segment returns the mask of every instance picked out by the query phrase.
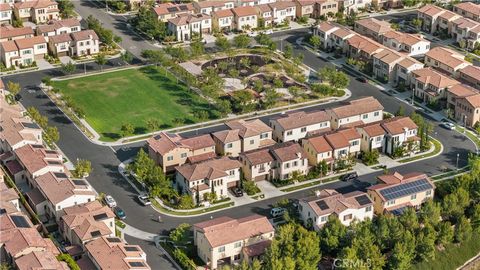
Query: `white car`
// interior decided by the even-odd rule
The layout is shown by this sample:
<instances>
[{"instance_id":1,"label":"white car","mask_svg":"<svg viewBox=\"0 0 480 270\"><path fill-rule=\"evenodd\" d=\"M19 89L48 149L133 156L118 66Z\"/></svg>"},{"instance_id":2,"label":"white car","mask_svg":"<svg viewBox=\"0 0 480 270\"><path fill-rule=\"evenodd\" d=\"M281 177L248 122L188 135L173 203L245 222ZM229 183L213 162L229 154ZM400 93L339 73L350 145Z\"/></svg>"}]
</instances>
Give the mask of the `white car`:
<instances>
[{"instance_id":1,"label":"white car","mask_svg":"<svg viewBox=\"0 0 480 270\"><path fill-rule=\"evenodd\" d=\"M151 202L148 196L146 195L139 195L138 198L139 202L143 205L145 206L150 205L151 205Z\"/></svg>"},{"instance_id":2,"label":"white car","mask_svg":"<svg viewBox=\"0 0 480 270\"><path fill-rule=\"evenodd\" d=\"M450 130L454 130L455 129L455 125L453 123L449 122L443 122L439 125L442 127Z\"/></svg>"},{"instance_id":3,"label":"white car","mask_svg":"<svg viewBox=\"0 0 480 270\"><path fill-rule=\"evenodd\" d=\"M105 203L110 207L112 208L117 206L117 204L115 200L114 200L112 196L108 195L106 195L104 199Z\"/></svg>"},{"instance_id":4,"label":"white car","mask_svg":"<svg viewBox=\"0 0 480 270\"><path fill-rule=\"evenodd\" d=\"M253 32L249 32L248 35L248 36L252 37L256 37L258 34L258 32L252 31Z\"/></svg>"}]
</instances>

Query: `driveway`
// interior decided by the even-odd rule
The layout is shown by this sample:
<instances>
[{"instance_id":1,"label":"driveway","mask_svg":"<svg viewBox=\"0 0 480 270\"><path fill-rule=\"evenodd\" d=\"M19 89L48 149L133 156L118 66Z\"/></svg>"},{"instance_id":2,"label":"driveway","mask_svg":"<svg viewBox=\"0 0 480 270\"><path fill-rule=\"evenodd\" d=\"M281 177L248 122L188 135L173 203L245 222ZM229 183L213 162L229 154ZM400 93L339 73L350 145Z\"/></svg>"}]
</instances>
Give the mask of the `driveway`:
<instances>
[{"instance_id":1,"label":"driveway","mask_svg":"<svg viewBox=\"0 0 480 270\"><path fill-rule=\"evenodd\" d=\"M39 70L41 70L50 69L54 67L54 66L44 59L39 59L37 61L36 59L37 68L38 66Z\"/></svg>"}]
</instances>

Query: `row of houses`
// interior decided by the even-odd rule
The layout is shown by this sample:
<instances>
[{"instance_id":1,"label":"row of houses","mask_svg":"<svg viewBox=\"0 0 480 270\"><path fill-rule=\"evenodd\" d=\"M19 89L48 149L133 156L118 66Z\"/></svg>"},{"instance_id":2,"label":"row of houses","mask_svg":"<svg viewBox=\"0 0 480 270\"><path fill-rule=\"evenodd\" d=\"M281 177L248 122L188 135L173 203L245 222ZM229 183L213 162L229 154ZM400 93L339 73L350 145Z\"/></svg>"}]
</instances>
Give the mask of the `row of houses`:
<instances>
[{"instance_id":1,"label":"row of houses","mask_svg":"<svg viewBox=\"0 0 480 270\"><path fill-rule=\"evenodd\" d=\"M35 0L31 1L2 1L0 4L0 24L12 24L14 19L24 22L32 22L38 24L46 23L51 20L58 20L60 17L58 5L57 1L45 0Z\"/></svg>"},{"instance_id":2,"label":"row of houses","mask_svg":"<svg viewBox=\"0 0 480 270\"><path fill-rule=\"evenodd\" d=\"M480 42L480 22L478 18L480 9L480 5L469 2L456 4L453 8L453 12L434 5L427 5L421 8L417 12L417 16L422 22L421 28L425 31L434 34L439 34L448 35L455 39L456 43L465 42L465 47L469 49L474 49L477 42Z\"/></svg>"},{"instance_id":3,"label":"row of houses","mask_svg":"<svg viewBox=\"0 0 480 270\"><path fill-rule=\"evenodd\" d=\"M426 201L433 199L435 186L429 177L422 173L415 173L401 174L396 172L391 174L378 176L378 183L368 188L367 192L355 191L344 194L328 189L320 190L313 196L300 199L298 205L299 217L307 228L318 230L331 218L337 218L344 226L349 226L353 223L372 219L374 215L388 213L399 215L409 207L417 209ZM217 269L219 262L235 263L242 260L251 261L264 253L271 244L275 234L273 226L265 216L257 215L253 215L236 219L225 216L202 222L193 225L194 244L198 255L207 265L211 269Z\"/></svg>"},{"instance_id":4,"label":"row of houses","mask_svg":"<svg viewBox=\"0 0 480 270\"><path fill-rule=\"evenodd\" d=\"M36 228L20 210L19 197L13 189L8 189L3 182L3 167L23 194L27 203L43 223L49 225L58 225L60 236L67 242L66 252L76 259L82 269L151 269L146 262L146 256L140 247L128 244L115 236L115 215L107 206L103 206L97 199L97 193L85 179L73 178L64 164L64 158L61 153L44 147L41 128L26 115L24 108L17 104L11 105L6 102L3 84L1 86L0 104L2 117L0 140L0 162L2 166L0 186L0 223L2 260L13 265L18 269L69 269L66 265L55 258L60 253L51 240L42 238Z\"/></svg>"},{"instance_id":5,"label":"row of houses","mask_svg":"<svg viewBox=\"0 0 480 270\"><path fill-rule=\"evenodd\" d=\"M30 27L15 28L11 26L2 26L0 29L0 58L7 69L13 66L29 66L34 62L44 58L47 54L56 57L67 56L78 57L95 54L99 53L99 39L96 33L92 30L82 30L78 19L69 19L50 21L46 24L37 26L35 31Z\"/></svg>"}]
</instances>

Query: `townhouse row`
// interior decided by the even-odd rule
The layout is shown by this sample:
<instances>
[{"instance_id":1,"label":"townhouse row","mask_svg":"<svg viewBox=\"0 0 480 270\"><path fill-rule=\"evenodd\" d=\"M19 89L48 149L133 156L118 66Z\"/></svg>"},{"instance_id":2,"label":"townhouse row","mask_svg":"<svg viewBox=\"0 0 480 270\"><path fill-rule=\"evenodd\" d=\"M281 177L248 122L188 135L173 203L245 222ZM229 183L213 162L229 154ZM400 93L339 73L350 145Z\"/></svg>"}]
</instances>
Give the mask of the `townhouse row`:
<instances>
[{"instance_id":1,"label":"townhouse row","mask_svg":"<svg viewBox=\"0 0 480 270\"><path fill-rule=\"evenodd\" d=\"M377 184L368 188L367 192L355 191L344 194L328 189L320 190L313 196L300 199L298 205L299 216L305 227L318 231L331 218L337 218L342 225L349 226L355 222L359 222L373 218L373 216L388 213L399 215L410 207L419 209L424 202L433 199L435 186L431 180L426 174L414 172L403 175L397 172L390 174L378 176ZM266 249L270 246L275 234L274 228L266 216L252 215L246 217L235 219L225 216L194 224L193 229L194 244L198 255L206 264L209 269L217 269L219 262L227 262L231 264L245 260L249 262L265 253Z\"/></svg>"},{"instance_id":2,"label":"townhouse row","mask_svg":"<svg viewBox=\"0 0 480 270\"><path fill-rule=\"evenodd\" d=\"M58 151L47 149L43 146L42 129L26 116L24 108L19 105L8 104L5 99L4 86L0 79L0 103L2 118L0 140L0 162L6 171L25 196L26 201L43 223L49 226L57 224L61 237L67 242L67 253L77 260L82 269L151 269L146 262L146 256L139 246L129 245L115 236L115 216L112 210L98 201L96 192L85 179L72 178L69 171L64 165L64 158ZM5 210L0 213L1 224L0 228L1 240L2 258L19 269L30 269L34 265L40 269L69 269L66 264L58 262L54 256L61 254L50 239L44 241L38 234L37 230L26 217L21 216L17 193L0 183L1 208ZM17 242L23 237L32 241ZM16 227L7 225L12 220ZM3 168L0 177L3 181ZM18 245L18 249L9 247ZM32 235L33 230L37 235Z\"/></svg>"},{"instance_id":3,"label":"townhouse row","mask_svg":"<svg viewBox=\"0 0 480 270\"><path fill-rule=\"evenodd\" d=\"M35 31L30 27L15 28L11 26L1 26L0 31L0 59L7 69L13 66L19 67L32 65L33 62L43 59L48 54L55 57L67 56L78 57L95 54L99 53L99 47L100 43L97 34L92 30L81 30L80 22L76 19L59 20L51 21L47 24L37 26Z\"/></svg>"},{"instance_id":4,"label":"townhouse row","mask_svg":"<svg viewBox=\"0 0 480 270\"><path fill-rule=\"evenodd\" d=\"M46 0L22 1L6 1L0 1L0 25L5 23L12 24L14 20L25 22L32 22L38 24L46 23L51 20L56 20L60 19L58 4L56 1Z\"/></svg>"},{"instance_id":5,"label":"townhouse row","mask_svg":"<svg viewBox=\"0 0 480 270\"><path fill-rule=\"evenodd\" d=\"M480 9L480 5L469 2L459 3L453 7L453 12L434 5L427 5L417 10L417 16L422 22L421 29L432 34L436 34L446 36L451 36L458 43L464 42L467 49L474 49L477 42L480 42L480 22L478 18Z\"/></svg>"}]
</instances>

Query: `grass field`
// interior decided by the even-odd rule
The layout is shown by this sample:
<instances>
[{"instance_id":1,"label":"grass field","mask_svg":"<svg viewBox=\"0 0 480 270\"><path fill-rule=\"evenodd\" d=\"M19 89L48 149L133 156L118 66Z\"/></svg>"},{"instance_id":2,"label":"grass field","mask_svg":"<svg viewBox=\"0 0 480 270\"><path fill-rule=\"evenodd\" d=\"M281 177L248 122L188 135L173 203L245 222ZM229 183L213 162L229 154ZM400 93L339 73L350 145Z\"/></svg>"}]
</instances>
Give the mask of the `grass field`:
<instances>
[{"instance_id":1,"label":"grass field","mask_svg":"<svg viewBox=\"0 0 480 270\"><path fill-rule=\"evenodd\" d=\"M154 118L158 120L160 130L183 125L193 124L201 121L192 114L197 111L207 111L211 120L219 117L218 112L211 109L207 101L191 91L184 85L180 83L171 74L165 75L165 70L159 67L145 67L140 69L130 69L63 81L55 81L53 86L60 89L61 93L72 98L76 106L82 108L85 113L87 122L99 133L102 141L113 141L119 139L121 126L126 123L132 124L135 128L135 135L147 133L146 119Z\"/></svg>"}]
</instances>

